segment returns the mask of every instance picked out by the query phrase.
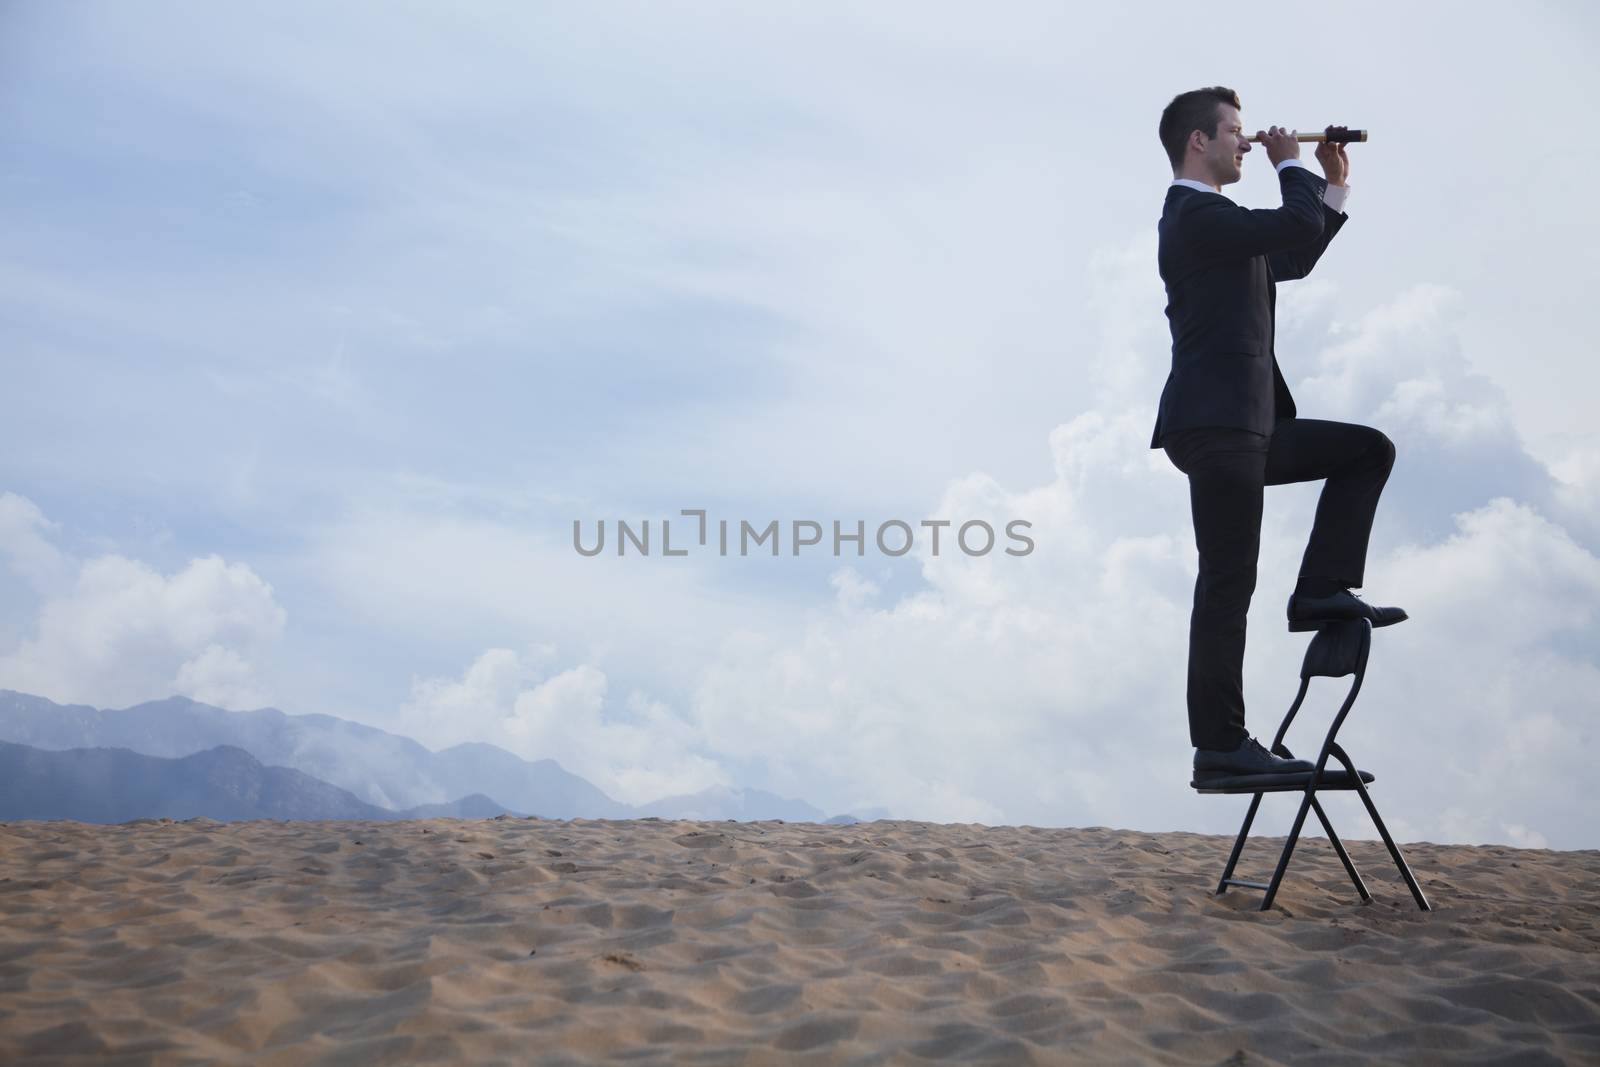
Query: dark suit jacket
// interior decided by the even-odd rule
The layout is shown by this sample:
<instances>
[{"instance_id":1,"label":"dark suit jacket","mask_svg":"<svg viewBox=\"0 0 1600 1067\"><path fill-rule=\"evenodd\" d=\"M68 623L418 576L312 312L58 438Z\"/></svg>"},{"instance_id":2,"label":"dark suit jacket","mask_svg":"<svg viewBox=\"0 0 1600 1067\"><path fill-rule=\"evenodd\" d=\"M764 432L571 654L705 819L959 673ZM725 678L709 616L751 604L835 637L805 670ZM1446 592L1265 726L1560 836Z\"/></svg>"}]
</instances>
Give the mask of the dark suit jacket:
<instances>
[{"instance_id":1,"label":"dark suit jacket","mask_svg":"<svg viewBox=\"0 0 1600 1067\"><path fill-rule=\"evenodd\" d=\"M1219 426L1270 434L1276 421L1295 416L1296 408L1275 358L1275 282L1305 277L1348 217L1322 203L1327 180L1302 167L1284 167L1279 173L1284 205L1276 209L1245 209L1222 195L1170 185L1159 227L1158 267L1169 297L1166 311L1172 335L1172 366L1161 397L1151 447L1160 448L1165 434L1192 427Z\"/></svg>"}]
</instances>

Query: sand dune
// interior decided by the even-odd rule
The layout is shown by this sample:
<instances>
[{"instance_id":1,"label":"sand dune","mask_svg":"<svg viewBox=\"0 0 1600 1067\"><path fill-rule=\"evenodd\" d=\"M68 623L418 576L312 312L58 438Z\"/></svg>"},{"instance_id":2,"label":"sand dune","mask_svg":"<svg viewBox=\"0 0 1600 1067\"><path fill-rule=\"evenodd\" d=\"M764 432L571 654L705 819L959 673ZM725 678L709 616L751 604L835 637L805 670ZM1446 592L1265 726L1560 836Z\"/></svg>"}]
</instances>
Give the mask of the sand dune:
<instances>
[{"instance_id":1,"label":"sand dune","mask_svg":"<svg viewBox=\"0 0 1600 1067\"><path fill-rule=\"evenodd\" d=\"M1232 841L1196 834L886 822L849 825L500 819L480 821L172 823L0 824L0 1062L303 1063L845 1063L948 1061L984 1063L1258 1063L1597 1062L1600 1049L1600 853L1411 844L1406 852L1437 910L1419 913L1377 842L1349 843L1377 901L1362 907L1324 840L1303 840L1274 911L1257 913L1258 893L1209 894ZM1268 874L1280 837L1247 848L1241 872Z\"/></svg>"}]
</instances>

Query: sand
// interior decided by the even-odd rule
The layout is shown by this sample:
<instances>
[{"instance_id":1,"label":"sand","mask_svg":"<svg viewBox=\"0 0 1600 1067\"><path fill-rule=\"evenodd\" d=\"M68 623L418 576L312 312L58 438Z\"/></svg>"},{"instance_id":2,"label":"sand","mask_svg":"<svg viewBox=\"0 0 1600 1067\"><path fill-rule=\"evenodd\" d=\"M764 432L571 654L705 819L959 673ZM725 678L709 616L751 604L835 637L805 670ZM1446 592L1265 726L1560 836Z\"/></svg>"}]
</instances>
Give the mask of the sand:
<instances>
[{"instance_id":1,"label":"sand","mask_svg":"<svg viewBox=\"0 0 1600 1067\"><path fill-rule=\"evenodd\" d=\"M1376 899L1363 907L1324 840L1303 840L1273 910L1261 914L1256 891L1210 894L1232 840L1196 834L886 822L852 825L658 821L500 819L387 823L11 823L0 829L0 1062L360 1064L445 1062L695 1064L930 1062L1023 1063L1600 1063L1600 853L1410 844L1406 853L1436 910L1420 913L1378 842L1349 843ZM1265 879L1283 839L1265 838L1247 848L1240 874Z\"/></svg>"}]
</instances>

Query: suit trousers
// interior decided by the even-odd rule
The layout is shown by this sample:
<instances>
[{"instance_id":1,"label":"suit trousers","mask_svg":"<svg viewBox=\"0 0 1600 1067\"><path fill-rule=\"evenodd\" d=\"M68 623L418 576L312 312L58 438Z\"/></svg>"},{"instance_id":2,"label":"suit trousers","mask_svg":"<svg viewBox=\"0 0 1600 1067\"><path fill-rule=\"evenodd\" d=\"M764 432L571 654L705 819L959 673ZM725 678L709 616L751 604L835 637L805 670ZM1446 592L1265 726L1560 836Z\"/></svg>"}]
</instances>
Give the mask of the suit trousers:
<instances>
[{"instance_id":1,"label":"suit trousers","mask_svg":"<svg viewBox=\"0 0 1600 1067\"><path fill-rule=\"evenodd\" d=\"M1198 560L1188 653L1187 702L1192 745L1200 749L1232 750L1246 738L1242 675L1248 607L1256 585L1264 486L1325 479L1299 575L1326 578L1355 589L1361 587L1370 534L1378 502L1393 465L1396 451L1387 436L1368 426L1291 417L1277 422L1270 436L1235 428L1199 427L1166 434L1162 445L1171 462L1188 477Z\"/></svg>"}]
</instances>

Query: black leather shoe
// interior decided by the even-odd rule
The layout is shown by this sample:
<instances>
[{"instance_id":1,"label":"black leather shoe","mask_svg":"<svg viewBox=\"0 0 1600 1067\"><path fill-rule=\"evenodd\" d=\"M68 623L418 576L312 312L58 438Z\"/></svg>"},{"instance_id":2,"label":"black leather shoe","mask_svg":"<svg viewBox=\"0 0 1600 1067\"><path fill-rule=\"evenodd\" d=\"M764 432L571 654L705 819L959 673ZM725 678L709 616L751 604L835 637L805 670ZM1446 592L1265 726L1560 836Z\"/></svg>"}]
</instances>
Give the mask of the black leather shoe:
<instances>
[{"instance_id":1,"label":"black leather shoe","mask_svg":"<svg viewBox=\"0 0 1600 1067\"><path fill-rule=\"evenodd\" d=\"M1315 597L1291 594L1287 607L1288 629L1292 632L1315 630L1334 623L1363 618L1369 619L1374 628L1395 624L1408 618L1407 612L1397 607L1378 607L1367 604L1346 588L1327 596Z\"/></svg>"},{"instance_id":2,"label":"black leather shoe","mask_svg":"<svg viewBox=\"0 0 1600 1067\"><path fill-rule=\"evenodd\" d=\"M1233 777L1241 775L1310 773L1316 768L1313 762L1297 759L1285 759L1270 752L1253 737L1247 737L1236 750L1228 751L1196 749L1194 756L1194 781L1199 782L1211 778Z\"/></svg>"}]
</instances>

